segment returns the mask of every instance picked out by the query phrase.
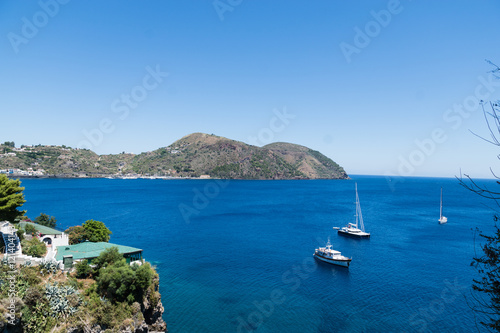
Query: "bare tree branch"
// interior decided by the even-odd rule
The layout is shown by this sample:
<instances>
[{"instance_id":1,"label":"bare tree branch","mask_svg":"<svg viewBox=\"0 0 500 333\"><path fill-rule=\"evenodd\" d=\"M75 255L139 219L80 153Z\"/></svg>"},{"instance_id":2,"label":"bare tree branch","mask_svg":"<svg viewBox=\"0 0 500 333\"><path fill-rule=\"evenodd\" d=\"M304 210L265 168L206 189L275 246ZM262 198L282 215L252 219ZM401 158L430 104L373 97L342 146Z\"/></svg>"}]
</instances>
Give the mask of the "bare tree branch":
<instances>
[{"instance_id":1,"label":"bare tree branch","mask_svg":"<svg viewBox=\"0 0 500 333\"><path fill-rule=\"evenodd\" d=\"M484 107L484 103L482 102L481 101L481 105L483 112L484 117L491 137L491 141L471 131L470 132L474 135L487 142L497 146L500 146L500 142L497 138L500 134L500 119L497 112L496 108L496 104L495 104L491 102L489 103L492 110L492 112L491 113L486 111ZM492 129L488 115L489 116L494 119L493 120L495 126L498 133L495 134Z\"/></svg>"},{"instance_id":2,"label":"bare tree branch","mask_svg":"<svg viewBox=\"0 0 500 333\"><path fill-rule=\"evenodd\" d=\"M479 331L476 314L481 314L479 323L482 327L490 331L500 332L500 230L495 223L495 233L491 236L484 234L477 229L474 233L474 255L471 266L475 268L479 274L480 278L473 280L471 293L471 297L466 301L468 306L473 310L476 327ZM500 146L500 116L499 103L495 103L489 102L489 110L485 110L485 103L481 100L481 105L488 130L491 138L487 139L471 131L472 134L493 145ZM500 207L500 192L491 190L485 185L480 184L465 173L464 176L460 170L460 176L456 177L460 185L482 197L492 200ZM484 241L485 239L485 244L479 244L483 254L479 257L476 252L476 231ZM500 68L495 64L487 60L488 63L494 67L491 72L496 78L500 78L497 74L500 73ZM500 179L490 167L490 171L496 180L496 184L500 185ZM494 220L498 222L500 214L494 214ZM500 159L500 154L496 157Z\"/></svg>"}]
</instances>

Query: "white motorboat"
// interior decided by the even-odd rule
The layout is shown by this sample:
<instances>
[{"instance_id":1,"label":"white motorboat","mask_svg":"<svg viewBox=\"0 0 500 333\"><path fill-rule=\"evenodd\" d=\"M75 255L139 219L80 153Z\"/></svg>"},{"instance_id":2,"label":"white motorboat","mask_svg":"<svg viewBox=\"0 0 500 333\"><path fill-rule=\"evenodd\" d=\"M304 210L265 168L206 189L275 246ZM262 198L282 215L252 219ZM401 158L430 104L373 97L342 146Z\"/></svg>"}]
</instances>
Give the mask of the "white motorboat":
<instances>
[{"instance_id":1,"label":"white motorboat","mask_svg":"<svg viewBox=\"0 0 500 333\"><path fill-rule=\"evenodd\" d=\"M331 249L332 246L329 238L325 247L320 247L315 250L314 257L321 261L328 263L345 267L349 267L350 263L352 259L341 255L342 252Z\"/></svg>"}]
</instances>

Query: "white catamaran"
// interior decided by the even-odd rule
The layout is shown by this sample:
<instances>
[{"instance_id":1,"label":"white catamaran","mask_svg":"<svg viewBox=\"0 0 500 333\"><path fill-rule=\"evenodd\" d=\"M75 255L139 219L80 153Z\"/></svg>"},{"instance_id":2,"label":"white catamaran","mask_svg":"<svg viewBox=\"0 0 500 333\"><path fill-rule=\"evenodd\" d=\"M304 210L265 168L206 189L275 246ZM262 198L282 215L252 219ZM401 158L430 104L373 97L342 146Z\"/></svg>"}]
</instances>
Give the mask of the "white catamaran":
<instances>
[{"instance_id":1,"label":"white catamaran","mask_svg":"<svg viewBox=\"0 0 500 333\"><path fill-rule=\"evenodd\" d=\"M442 189L441 187L441 192L440 209L440 217L438 221L439 221L439 224L443 224L447 223L447 217L443 216L442 211L442 201L443 203L442 196Z\"/></svg>"},{"instance_id":2,"label":"white catamaran","mask_svg":"<svg viewBox=\"0 0 500 333\"><path fill-rule=\"evenodd\" d=\"M348 236L360 238L370 238L370 233L365 232L365 230L361 211L359 198L357 190L357 183L355 184L356 194L356 206L355 223L350 223L346 226L340 229L335 227L333 229L339 229L337 234Z\"/></svg>"}]
</instances>

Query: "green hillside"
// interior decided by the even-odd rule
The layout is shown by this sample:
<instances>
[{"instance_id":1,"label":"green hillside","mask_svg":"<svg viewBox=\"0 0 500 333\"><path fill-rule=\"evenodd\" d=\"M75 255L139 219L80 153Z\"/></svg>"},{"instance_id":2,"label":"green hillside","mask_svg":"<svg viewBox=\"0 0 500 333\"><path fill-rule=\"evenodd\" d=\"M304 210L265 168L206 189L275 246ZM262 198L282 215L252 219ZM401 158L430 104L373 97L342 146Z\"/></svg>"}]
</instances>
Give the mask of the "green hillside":
<instances>
[{"instance_id":1,"label":"green hillside","mask_svg":"<svg viewBox=\"0 0 500 333\"><path fill-rule=\"evenodd\" d=\"M342 167L321 153L302 146L288 143L274 143L263 147L259 147L213 135L197 133L186 136L166 147L136 155L132 154L99 155L89 150L75 149L62 146L24 146L17 148L4 144L0 145L0 170L16 169L25 170L43 170L45 176L70 177L99 177L132 174L148 176L197 177L204 175L219 178L244 179L344 179L348 177Z\"/></svg>"}]
</instances>

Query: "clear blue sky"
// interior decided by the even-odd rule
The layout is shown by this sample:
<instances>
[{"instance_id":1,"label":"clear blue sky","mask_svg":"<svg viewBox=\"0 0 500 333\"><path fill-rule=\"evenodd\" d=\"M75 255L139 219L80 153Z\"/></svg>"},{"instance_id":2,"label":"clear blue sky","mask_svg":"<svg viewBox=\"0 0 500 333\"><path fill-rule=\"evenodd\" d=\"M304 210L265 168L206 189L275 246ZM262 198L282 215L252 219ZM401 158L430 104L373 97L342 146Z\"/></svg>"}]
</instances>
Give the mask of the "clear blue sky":
<instances>
[{"instance_id":1,"label":"clear blue sky","mask_svg":"<svg viewBox=\"0 0 500 333\"><path fill-rule=\"evenodd\" d=\"M0 1L0 83L2 126L0 141L14 141L18 144L90 145L96 153L141 152L165 146L191 132L205 132L260 145L275 141L298 143L320 151L339 163L351 174L398 174L416 176L456 176L461 170L475 177L490 177L489 166L499 171L498 149L473 136L470 130L487 136L487 128L476 95L491 101L500 97L500 81L486 84L491 68L484 59L500 63L500 3L496 1L308 1L304 0L136 1L70 1L66 0L16 1ZM453 111L454 105L467 105L462 114ZM276 114L284 112L290 115L281 120ZM155 80L149 72L160 71ZM93 135L90 141L84 133Z\"/></svg>"}]
</instances>

